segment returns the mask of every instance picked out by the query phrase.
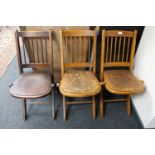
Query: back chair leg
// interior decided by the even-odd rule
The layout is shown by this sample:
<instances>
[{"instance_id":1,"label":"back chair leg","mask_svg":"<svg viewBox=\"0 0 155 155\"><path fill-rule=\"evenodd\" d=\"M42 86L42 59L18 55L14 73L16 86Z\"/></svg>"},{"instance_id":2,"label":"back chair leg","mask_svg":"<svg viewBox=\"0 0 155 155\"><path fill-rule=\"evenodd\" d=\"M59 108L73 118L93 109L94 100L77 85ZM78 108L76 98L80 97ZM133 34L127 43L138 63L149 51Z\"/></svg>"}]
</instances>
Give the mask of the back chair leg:
<instances>
[{"instance_id":1,"label":"back chair leg","mask_svg":"<svg viewBox=\"0 0 155 155\"><path fill-rule=\"evenodd\" d=\"M52 118L54 121L55 117L55 94L54 90L51 91L52 97Z\"/></svg>"},{"instance_id":2,"label":"back chair leg","mask_svg":"<svg viewBox=\"0 0 155 155\"><path fill-rule=\"evenodd\" d=\"M63 96L63 109L64 121L66 121L66 107L65 96Z\"/></svg>"},{"instance_id":3,"label":"back chair leg","mask_svg":"<svg viewBox=\"0 0 155 155\"><path fill-rule=\"evenodd\" d=\"M95 96L93 96L92 99L92 110L93 118L95 121L96 115L96 105Z\"/></svg>"},{"instance_id":4,"label":"back chair leg","mask_svg":"<svg viewBox=\"0 0 155 155\"><path fill-rule=\"evenodd\" d=\"M23 99L23 119L24 121L27 120L27 108L26 99Z\"/></svg>"},{"instance_id":5,"label":"back chair leg","mask_svg":"<svg viewBox=\"0 0 155 155\"><path fill-rule=\"evenodd\" d=\"M104 106L103 97L103 93L102 92L104 91L101 91L100 96L100 117L103 118L104 114Z\"/></svg>"},{"instance_id":6,"label":"back chair leg","mask_svg":"<svg viewBox=\"0 0 155 155\"><path fill-rule=\"evenodd\" d=\"M128 95L127 98L127 110L128 116L131 116L131 108L130 95Z\"/></svg>"}]
</instances>

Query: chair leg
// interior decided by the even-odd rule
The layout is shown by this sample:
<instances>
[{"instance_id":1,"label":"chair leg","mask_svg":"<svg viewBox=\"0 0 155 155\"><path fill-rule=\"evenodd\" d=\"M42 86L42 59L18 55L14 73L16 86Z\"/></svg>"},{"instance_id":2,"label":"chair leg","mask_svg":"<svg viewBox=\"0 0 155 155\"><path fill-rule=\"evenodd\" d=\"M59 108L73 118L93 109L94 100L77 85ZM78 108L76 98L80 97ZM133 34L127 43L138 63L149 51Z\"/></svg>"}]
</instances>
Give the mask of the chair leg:
<instances>
[{"instance_id":1,"label":"chair leg","mask_svg":"<svg viewBox=\"0 0 155 155\"><path fill-rule=\"evenodd\" d=\"M27 120L27 108L26 99L23 99L23 119L24 121Z\"/></svg>"},{"instance_id":2,"label":"chair leg","mask_svg":"<svg viewBox=\"0 0 155 155\"><path fill-rule=\"evenodd\" d=\"M55 117L55 94L54 90L51 91L52 97L52 118L54 121Z\"/></svg>"},{"instance_id":3,"label":"chair leg","mask_svg":"<svg viewBox=\"0 0 155 155\"><path fill-rule=\"evenodd\" d=\"M95 121L96 115L96 105L95 96L93 96L92 99L92 110L93 118Z\"/></svg>"},{"instance_id":4,"label":"chair leg","mask_svg":"<svg viewBox=\"0 0 155 155\"><path fill-rule=\"evenodd\" d=\"M66 107L65 96L63 96L63 109L64 121L66 121Z\"/></svg>"},{"instance_id":5,"label":"chair leg","mask_svg":"<svg viewBox=\"0 0 155 155\"><path fill-rule=\"evenodd\" d=\"M100 117L103 118L104 114L104 109L102 108L104 108L103 95L102 91L101 90L100 97Z\"/></svg>"},{"instance_id":6,"label":"chair leg","mask_svg":"<svg viewBox=\"0 0 155 155\"><path fill-rule=\"evenodd\" d=\"M130 95L128 95L127 98L127 110L128 116L131 116L131 108Z\"/></svg>"}]
</instances>

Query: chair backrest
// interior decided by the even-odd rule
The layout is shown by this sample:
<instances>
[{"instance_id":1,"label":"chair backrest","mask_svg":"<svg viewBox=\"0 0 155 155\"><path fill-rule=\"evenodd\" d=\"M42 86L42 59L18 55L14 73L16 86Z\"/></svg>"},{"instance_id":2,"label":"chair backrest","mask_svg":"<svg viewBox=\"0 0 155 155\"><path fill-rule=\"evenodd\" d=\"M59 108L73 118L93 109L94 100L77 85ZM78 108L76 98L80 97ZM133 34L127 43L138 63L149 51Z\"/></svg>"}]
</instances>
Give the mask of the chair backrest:
<instances>
[{"instance_id":1,"label":"chair backrest","mask_svg":"<svg viewBox=\"0 0 155 155\"><path fill-rule=\"evenodd\" d=\"M100 75L100 80L103 80L103 73L105 68L119 67L123 67L127 68L131 71L132 70L134 54L135 52L136 39L137 31L130 31L112 30L102 30L102 41L101 56Z\"/></svg>"},{"instance_id":2,"label":"chair backrest","mask_svg":"<svg viewBox=\"0 0 155 155\"><path fill-rule=\"evenodd\" d=\"M96 70L96 31L88 30L62 30L61 29L60 34L61 58L61 72L62 76L66 68L91 68L95 74Z\"/></svg>"},{"instance_id":3,"label":"chair backrest","mask_svg":"<svg viewBox=\"0 0 155 155\"><path fill-rule=\"evenodd\" d=\"M20 73L22 73L24 68L47 68L52 74L53 76L53 59L52 40L52 33L51 29L48 33L48 31L16 31L15 34L16 45L18 61Z\"/></svg>"}]
</instances>

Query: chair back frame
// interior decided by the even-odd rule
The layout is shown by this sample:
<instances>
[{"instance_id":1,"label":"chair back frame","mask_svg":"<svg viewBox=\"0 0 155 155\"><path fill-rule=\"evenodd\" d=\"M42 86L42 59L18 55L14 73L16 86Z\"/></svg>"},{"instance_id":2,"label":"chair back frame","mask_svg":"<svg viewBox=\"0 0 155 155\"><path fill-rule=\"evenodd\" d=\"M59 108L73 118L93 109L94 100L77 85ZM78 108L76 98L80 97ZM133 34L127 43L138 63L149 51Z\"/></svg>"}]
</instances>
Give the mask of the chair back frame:
<instances>
[{"instance_id":1,"label":"chair back frame","mask_svg":"<svg viewBox=\"0 0 155 155\"><path fill-rule=\"evenodd\" d=\"M20 74L23 73L23 69L26 68L38 68L36 67L43 68L48 68L52 76L53 81L54 80L53 61L53 56L52 37L52 30L46 31L18 31L16 30L15 34L16 48L18 61L19 69ZM48 50L48 42L49 44L49 53ZM50 57L51 62L48 60ZM39 49L40 46L40 51Z\"/></svg>"},{"instance_id":2,"label":"chair back frame","mask_svg":"<svg viewBox=\"0 0 155 155\"><path fill-rule=\"evenodd\" d=\"M100 72L100 80L103 81L104 79L104 70L105 68L120 67L125 67L132 71L133 66L133 62L135 51L136 42L137 30L133 31L129 31L113 30L102 30L102 42L101 53Z\"/></svg>"},{"instance_id":3,"label":"chair back frame","mask_svg":"<svg viewBox=\"0 0 155 155\"><path fill-rule=\"evenodd\" d=\"M88 30L60 30L60 40L61 58L61 75L63 76L64 73L66 68L84 68L88 67L92 68L94 75L96 72L96 31ZM67 62L65 62L64 57L66 51L66 56ZM92 52L91 53L91 49L92 47ZM91 45L92 42L92 46Z\"/></svg>"}]
</instances>

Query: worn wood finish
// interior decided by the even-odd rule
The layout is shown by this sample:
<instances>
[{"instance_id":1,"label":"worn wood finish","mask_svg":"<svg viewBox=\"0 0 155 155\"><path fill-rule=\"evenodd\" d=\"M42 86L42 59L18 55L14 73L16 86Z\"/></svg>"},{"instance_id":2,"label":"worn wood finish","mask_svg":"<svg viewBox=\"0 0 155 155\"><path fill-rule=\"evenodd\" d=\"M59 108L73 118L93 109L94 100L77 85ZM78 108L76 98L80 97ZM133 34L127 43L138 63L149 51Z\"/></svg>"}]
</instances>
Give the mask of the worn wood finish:
<instances>
[{"instance_id":1,"label":"worn wood finish","mask_svg":"<svg viewBox=\"0 0 155 155\"><path fill-rule=\"evenodd\" d=\"M90 36L94 37L94 33L97 33L95 31L89 30L64 30L63 32L63 36L70 36L81 37L85 36L89 37Z\"/></svg>"},{"instance_id":2,"label":"worn wood finish","mask_svg":"<svg viewBox=\"0 0 155 155\"><path fill-rule=\"evenodd\" d=\"M52 89L52 85L54 85L53 70L53 63L52 36L52 32L50 29L48 33L48 31L34 31L28 32L24 31L20 32L16 31L15 36L17 55L20 74L19 78L15 81L10 89L10 92L12 96L23 99L24 101L24 107L26 107L26 99L33 98L39 98L44 96L49 95ZM37 72L35 69L37 68L47 68L47 71L43 71ZM52 112L53 119L55 114L54 111L54 101L52 101L52 108L53 114ZM32 71L26 72L25 73L25 68L32 68ZM47 44L50 44L50 49L49 47L50 52L47 52ZM52 62L47 61L47 57L50 57ZM26 110L23 111L25 118L26 116ZM47 53L49 53L52 55L47 55Z\"/></svg>"},{"instance_id":3,"label":"worn wood finish","mask_svg":"<svg viewBox=\"0 0 155 155\"><path fill-rule=\"evenodd\" d=\"M64 73L64 75L60 83L59 89L62 94L69 97L87 97L95 95L100 92L101 88L100 84L94 74L90 71L75 71L73 72L68 72Z\"/></svg>"},{"instance_id":4,"label":"worn wood finish","mask_svg":"<svg viewBox=\"0 0 155 155\"><path fill-rule=\"evenodd\" d=\"M50 93L51 89L51 78L50 74L46 73L32 72L28 73L22 73L19 77L13 84L14 85L10 88L10 92L14 97L21 98L39 98L46 95Z\"/></svg>"},{"instance_id":5,"label":"worn wood finish","mask_svg":"<svg viewBox=\"0 0 155 155\"><path fill-rule=\"evenodd\" d=\"M61 30L60 33L60 39L61 45L60 43L61 55L61 72L62 78L60 82L59 90L63 96L63 102L64 120L66 120L66 104L71 104L86 103L85 101L79 102L66 102L65 100L65 96L70 97L87 97L92 96L92 114L94 119L95 119L96 113L96 108L95 95L100 92L101 86L99 82L95 76L96 70L96 33L95 31L87 30ZM84 69L89 68L93 69L91 71L87 71ZM72 69L72 71L68 71L68 69ZM73 43L75 48L74 50L73 48ZM89 103L91 102L86 102Z\"/></svg>"},{"instance_id":6,"label":"worn wood finish","mask_svg":"<svg viewBox=\"0 0 155 155\"><path fill-rule=\"evenodd\" d=\"M100 97L100 116L103 117L104 109L104 103L110 102L127 101L127 111L129 116L131 114L130 95L143 92L144 90L144 83L133 75L132 71L134 55L135 52L136 40L137 31L127 31L113 30L109 30L107 31L103 30L102 33L102 43L101 54L100 75L100 82L104 81L105 83L105 88L110 92L114 94L122 95L126 95L128 99L121 99L103 100L103 92L101 92ZM125 69L120 69L120 67Z\"/></svg>"},{"instance_id":7,"label":"worn wood finish","mask_svg":"<svg viewBox=\"0 0 155 155\"><path fill-rule=\"evenodd\" d=\"M106 70L104 74L105 86L108 91L114 94L119 94L117 95L121 94L123 95L134 94L139 93L144 91L144 88L143 81L139 80L138 78L133 75L133 73L127 70Z\"/></svg>"}]
</instances>

